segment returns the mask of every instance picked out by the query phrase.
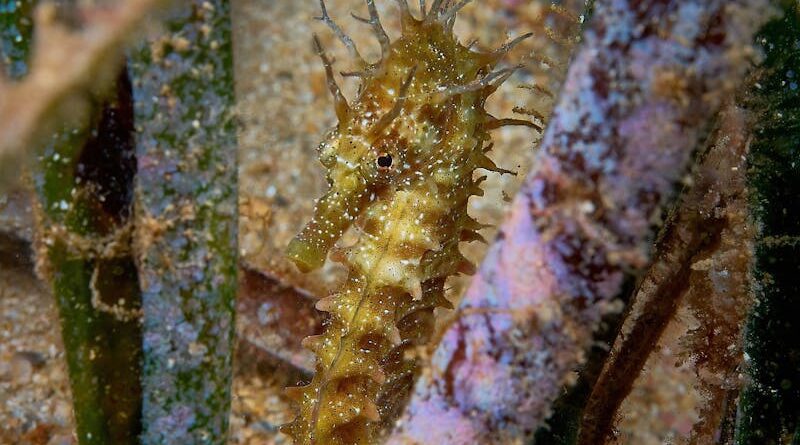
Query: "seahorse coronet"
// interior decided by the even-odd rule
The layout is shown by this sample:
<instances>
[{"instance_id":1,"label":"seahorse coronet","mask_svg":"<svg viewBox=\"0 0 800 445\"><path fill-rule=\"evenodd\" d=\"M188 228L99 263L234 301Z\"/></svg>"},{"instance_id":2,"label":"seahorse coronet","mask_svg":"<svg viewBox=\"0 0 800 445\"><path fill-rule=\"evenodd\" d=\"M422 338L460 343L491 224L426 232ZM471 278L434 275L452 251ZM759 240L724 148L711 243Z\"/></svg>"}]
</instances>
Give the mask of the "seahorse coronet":
<instances>
[{"instance_id":1,"label":"seahorse coronet","mask_svg":"<svg viewBox=\"0 0 800 445\"><path fill-rule=\"evenodd\" d=\"M328 255L348 268L348 279L339 291L318 301L315 308L328 314L323 333L303 340L303 345L317 356L316 372L309 385L287 389L287 395L298 405L298 417L282 429L298 444L319 445L372 444L387 429L409 393L418 366L410 350L427 344L433 331L435 307L453 308L443 291L447 276L475 273L475 266L459 251L459 241L485 241L477 231L485 227L467 214L469 197L483 194L480 186L487 176L474 177L477 169L506 173L486 155L491 148L489 130L503 125L484 111L484 102L514 69L493 70L505 54L521 37L493 52L480 52L459 43L452 30L457 11L467 3L436 0L420 19L412 15L405 0L399 0L403 35L391 42L381 27L373 0L366 0L371 19L362 19L373 26L383 51L380 62L365 65L358 97L348 104L335 81L331 62L315 36L315 49L322 58L339 121L318 147L320 161L326 169L329 189L317 202L313 218L290 244L286 254L304 272L322 266ZM354 223L359 229L359 241L345 249L334 245ZM331 19L322 3L322 18L358 58L358 51Z\"/></svg>"}]
</instances>

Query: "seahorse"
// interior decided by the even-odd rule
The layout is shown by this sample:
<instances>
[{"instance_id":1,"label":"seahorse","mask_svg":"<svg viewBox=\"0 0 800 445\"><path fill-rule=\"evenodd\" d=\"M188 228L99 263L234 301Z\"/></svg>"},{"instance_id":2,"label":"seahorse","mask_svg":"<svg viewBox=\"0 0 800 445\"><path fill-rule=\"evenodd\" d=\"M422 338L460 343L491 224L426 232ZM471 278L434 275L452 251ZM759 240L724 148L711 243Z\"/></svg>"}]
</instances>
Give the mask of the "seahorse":
<instances>
[{"instance_id":1,"label":"seahorse","mask_svg":"<svg viewBox=\"0 0 800 445\"><path fill-rule=\"evenodd\" d=\"M409 393L418 366L409 349L426 344L434 328L434 307L453 308L443 293L446 278L459 273L472 274L476 268L459 252L459 242L483 240L478 231L483 226L467 214L468 198L482 195L480 184L487 176L474 177L477 169L509 174L486 155L492 149L490 130L506 125L526 125L542 130L529 120L498 119L484 111L484 102L518 67L497 68L504 55L530 34L521 36L492 51L479 51L461 44L452 32L458 11L471 1L434 0L428 9L422 0L419 19L411 12L407 0L397 0L401 17L402 35L392 43L381 23L373 0L365 0L370 17L359 19L371 26L382 50L379 62L364 62L353 42L330 17L321 1L322 17L359 63L360 71L348 74L361 78L358 97L349 104L334 78L332 62L315 35L312 43L323 63L338 122L319 146L319 158L326 170L330 190L317 202L313 218L289 245L286 254L304 272L320 267L329 255L346 266L350 274L340 291L318 301L316 309L329 313L323 334L306 338L302 344L317 355L316 373L309 385L287 388L287 394L299 407L297 418L281 429L301 445L373 444L394 418ZM345 248L334 245L353 224L359 232L358 242Z\"/></svg>"}]
</instances>

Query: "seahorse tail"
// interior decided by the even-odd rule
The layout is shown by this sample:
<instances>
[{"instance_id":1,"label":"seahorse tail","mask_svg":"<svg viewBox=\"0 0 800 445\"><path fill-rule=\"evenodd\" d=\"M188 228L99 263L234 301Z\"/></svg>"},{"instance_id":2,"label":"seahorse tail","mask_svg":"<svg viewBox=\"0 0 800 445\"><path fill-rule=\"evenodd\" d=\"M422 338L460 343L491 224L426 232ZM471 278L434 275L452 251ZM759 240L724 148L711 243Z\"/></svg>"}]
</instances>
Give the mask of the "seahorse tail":
<instances>
[{"instance_id":1,"label":"seahorse tail","mask_svg":"<svg viewBox=\"0 0 800 445\"><path fill-rule=\"evenodd\" d=\"M346 290L320 300L317 305L317 309L330 313L324 332L320 335L307 337L302 344L318 356L317 372L309 385L287 389L288 394L300 407L299 415L293 422L285 427L285 432L292 436L297 444L369 444L369 424L380 420L378 407L375 402L380 387L386 380L380 361L394 345L400 342L399 333L392 320L379 316L386 306L375 304L389 299L386 290L382 289L364 298L360 288L362 279L351 277ZM357 310L361 316L354 317Z\"/></svg>"}]
</instances>

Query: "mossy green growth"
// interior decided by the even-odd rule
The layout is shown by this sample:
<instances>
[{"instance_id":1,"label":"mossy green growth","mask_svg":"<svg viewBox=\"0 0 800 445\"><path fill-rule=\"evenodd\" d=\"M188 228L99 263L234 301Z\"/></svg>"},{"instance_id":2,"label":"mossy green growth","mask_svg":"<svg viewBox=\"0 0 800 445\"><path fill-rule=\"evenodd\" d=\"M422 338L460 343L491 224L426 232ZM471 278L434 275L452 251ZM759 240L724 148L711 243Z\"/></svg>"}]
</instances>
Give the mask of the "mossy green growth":
<instances>
[{"instance_id":1,"label":"mossy green growth","mask_svg":"<svg viewBox=\"0 0 800 445\"><path fill-rule=\"evenodd\" d=\"M131 258L124 245L102 256L103 240L112 239L125 226L130 202L130 182L133 170L130 146L131 122L124 108L130 106L130 86L122 82L119 96L112 99L86 128L64 128L55 134L32 171L38 209L37 237L40 241L37 261L43 274L49 281L58 307L72 394L79 444L137 444L140 429L139 416L141 405L139 374L141 355L141 332L137 317L139 301L138 278ZM36 2L32 0L1 0L0 5L0 61L6 76L16 80L27 74L33 31L32 13ZM118 311L100 310L99 305Z\"/></svg>"},{"instance_id":2,"label":"mossy green growth","mask_svg":"<svg viewBox=\"0 0 800 445\"><path fill-rule=\"evenodd\" d=\"M140 427L139 416L141 405L139 374L141 351L141 332L138 320L121 320L113 314L100 311L92 304L91 284L94 267L103 267L103 280L115 283L114 296L122 299L124 295L137 296L138 292L135 269L131 261L120 260L102 265L83 259L71 259L71 254L62 241L58 241L47 251L53 272L52 284L60 315L76 422L76 430L80 445L107 444L137 444Z\"/></svg>"},{"instance_id":3,"label":"mossy green growth","mask_svg":"<svg viewBox=\"0 0 800 445\"><path fill-rule=\"evenodd\" d=\"M134 239L142 283L144 347L142 444L225 444L227 437L231 390L234 325L234 301L237 285L237 159L236 129L233 117L234 92L229 2L222 0L197 0L177 3L165 20L165 32L138 46L130 55L135 101L137 136L136 231Z\"/></svg>"},{"instance_id":4,"label":"mossy green growth","mask_svg":"<svg viewBox=\"0 0 800 445\"><path fill-rule=\"evenodd\" d=\"M27 60L32 33L32 21L31 14L35 2L31 0L0 0L0 65L4 70L4 74L11 79L18 79L27 73Z\"/></svg>"},{"instance_id":5,"label":"mossy green growth","mask_svg":"<svg viewBox=\"0 0 800 445\"><path fill-rule=\"evenodd\" d=\"M748 361L748 380L741 397L737 424L736 445L800 444L798 436L800 422L800 334L800 254L800 20L797 1L781 1L784 17L768 24L761 32L758 41L763 47L766 56L752 94L752 108L761 115L755 128L749 159L748 181L752 198L752 212L759 229L756 242L754 281L754 290L757 302L748 320L745 349Z\"/></svg>"},{"instance_id":6,"label":"mossy green growth","mask_svg":"<svg viewBox=\"0 0 800 445\"><path fill-rule=\"evenodd\" d=\"M141 330L138 317L140 302L139 282L126 237L131 191L126 197L123 190L130 189L132 176L131 139L132 123L124 109L131 106L128 90L127 100L119 96L108 104L90 127L97 130L91 137L88 130L66 128L55 135L34 168L33 176L39 210L37 229L39 262L44 276L50 280L59 311L74 407L78 440L81 445L106 444L137 444L140 430L141 396L140 392ZM120 87L123 97L129 85L123 80Z\"/></svg>"}]
</instances>

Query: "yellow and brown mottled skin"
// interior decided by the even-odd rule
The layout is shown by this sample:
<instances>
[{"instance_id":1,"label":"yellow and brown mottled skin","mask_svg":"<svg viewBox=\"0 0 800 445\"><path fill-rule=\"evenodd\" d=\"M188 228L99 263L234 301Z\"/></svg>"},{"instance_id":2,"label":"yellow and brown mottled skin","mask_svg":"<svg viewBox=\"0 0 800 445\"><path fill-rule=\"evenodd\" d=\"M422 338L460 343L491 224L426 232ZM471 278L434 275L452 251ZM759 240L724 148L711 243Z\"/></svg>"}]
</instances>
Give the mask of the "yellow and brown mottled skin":
<instances>
[{"instance_id":1,"label":"yellow and brown mottled skin","mask_svg":"<svg viewBox=\"0 0 800 445\"><path fill-rule=\"evenodd\" d=\"M329 190L318 202L313 219L290 244L287 253L302 271L321 267L332 248L332 258L345 264L350 273L341 291L319 301L316 308L330 314L322 335L305 338L304 345L317 354L316 374L309 385L287 389L300 408L297 418L283 429L299 444L333 445L342 444L370 444L392 421L411 388L416 368L414 360L406 357L406 349L427 343L433 328L433 308L450 306L442 290L447 277L459 273L471 273L475 268L459 253L458 242L480 240L479 224L466 214L469 196L482 194L479 185L483 178L473 178L477 168L501 172L485 154L490 146L488 130L506 124L521 123L495 119L484 112L484 102L511 70L491 71L512 44L490 53L477 52L460 44L451 31L456 11L466 3L434 1L421 20L412 16L405 1L401 0L402 37L390 43L379 23L372 0L367 3L383 52L380 62L365 66L359 96L349 105L334 82L331 65L315 38L315 45L325 64L339 122L319 146L321 163L328 169ZM353 222L360 230L359 240L347 249L333 246ZM341 35L333 22L328 23Z\"/></svg>"}]
</instances>

